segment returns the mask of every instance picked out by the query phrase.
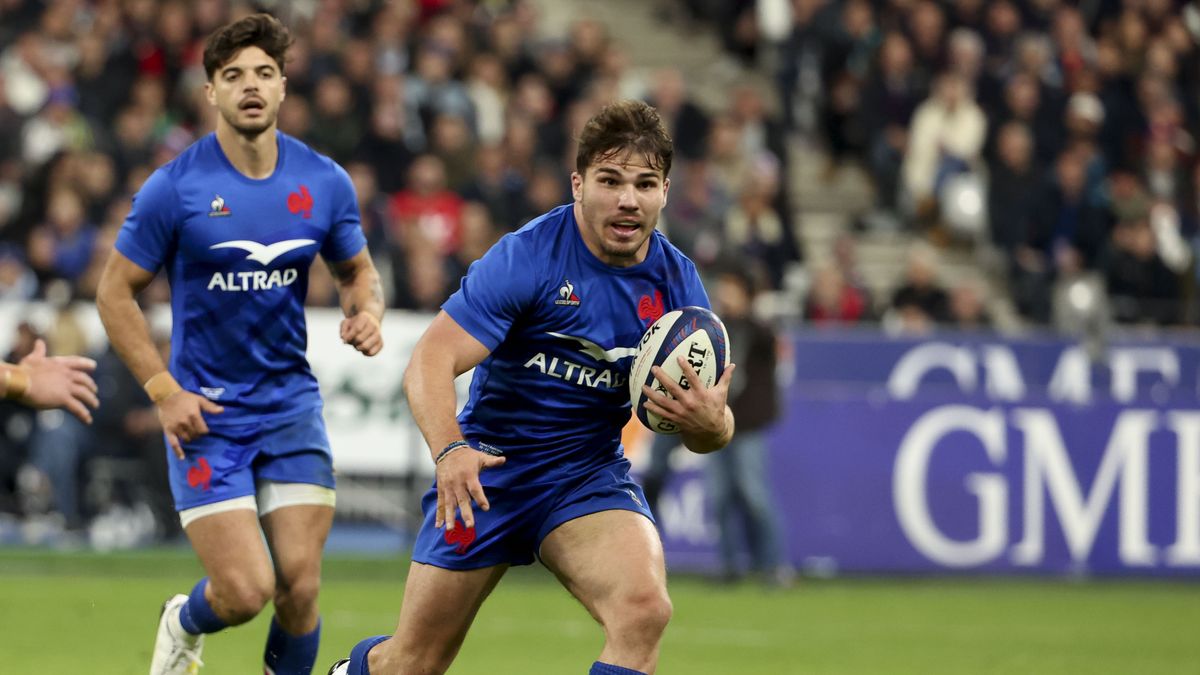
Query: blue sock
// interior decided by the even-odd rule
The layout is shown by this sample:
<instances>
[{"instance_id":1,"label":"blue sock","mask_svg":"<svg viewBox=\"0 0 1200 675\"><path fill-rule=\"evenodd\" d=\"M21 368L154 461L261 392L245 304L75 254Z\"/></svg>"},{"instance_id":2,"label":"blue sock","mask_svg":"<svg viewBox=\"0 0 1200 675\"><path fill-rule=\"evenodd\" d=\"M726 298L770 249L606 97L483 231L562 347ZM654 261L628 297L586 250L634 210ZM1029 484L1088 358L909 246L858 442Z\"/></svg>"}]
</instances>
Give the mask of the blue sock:
<instances>
[{"instance_id":1,"label":"blue sock","mask_svg":"<svg viewBox=\"0 0 1200 675\"><path fill-rule=\"evenodd\" d=\"M271 622L264 653L264 663L274 675L310 675L314 665L319 645L321 626L320 620L314 630L304 635L294 636L283 630L274 616Z\"/></svg>"},{"instance_id":2,"label":"blue sock","mask_svg":"<svg viewBox=\"0 0 1200 675\"><path fill-rule=\"evenodd\" d=\"M589 675L645 675L643 672L634 670L597 661L593 663L589 671Z\"/></svg>"},{"instance_id":3,"label":"blue sock","mask_svg":"<svg viewBox=\"0 0 1200 675\"><path fill-rule=\"evenodd\" d=\"M368 664L368 652L376 645L392 637L388 635L381 635L365 639L359 642L352 650L350 654L350 660L348 671L348 675L370 675Z\"/></svg>"},{"instance_id":4,"label":"blue sock","mask_svg":"<svg viewBox=\"0 0 1200 675\"><path fill-rule=\"evenodd\" d=\"M201 579L193 588L185 605L181 608L180 621L183 629L194 635L218 632L229 625L217 615L205 597L205 590L208 584L208 577Z\"/></svg>"}]
</instances>

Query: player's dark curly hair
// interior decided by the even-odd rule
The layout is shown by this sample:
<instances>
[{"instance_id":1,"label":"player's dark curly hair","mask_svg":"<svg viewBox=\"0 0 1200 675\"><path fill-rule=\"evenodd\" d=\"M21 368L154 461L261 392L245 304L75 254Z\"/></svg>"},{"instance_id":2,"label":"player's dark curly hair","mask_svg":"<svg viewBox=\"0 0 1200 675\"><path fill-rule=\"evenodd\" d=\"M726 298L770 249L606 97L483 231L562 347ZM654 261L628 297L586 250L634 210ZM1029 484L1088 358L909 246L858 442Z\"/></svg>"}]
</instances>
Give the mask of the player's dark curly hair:
<instances>
[{"instance_id":1,"label":"player's dark curly hair","mask_svg":"<svg viewBox=\"0 0 1200 675\"><path fill-rule=\"evenodd\" d=\"M203 61L207 76L210 81L218 69L233 59L242 49L253 46L260 48L278 64L281 73L283 72L286 53L293 41L288 29L276 18L266 13L259 13L251 15L229 24L216 31L208 38L203 55Z\"/></svg>"},{"instance_id":2,"label":"player's dark curly hair","mask_svg":"<svg viewBox=\"0 0 1200 675\"><path fill-rule=\"evenodd\" d=\"M586 123L580 135L575 169L582 175L588 167L598 162L614 158L620 154L640 154L646 159L650 168L662 171L664 177L669 174L673 157L673 142L668 134L658 113L652 106L638 100L621 100L606 105Z\"/></svg>"}]
</instances>

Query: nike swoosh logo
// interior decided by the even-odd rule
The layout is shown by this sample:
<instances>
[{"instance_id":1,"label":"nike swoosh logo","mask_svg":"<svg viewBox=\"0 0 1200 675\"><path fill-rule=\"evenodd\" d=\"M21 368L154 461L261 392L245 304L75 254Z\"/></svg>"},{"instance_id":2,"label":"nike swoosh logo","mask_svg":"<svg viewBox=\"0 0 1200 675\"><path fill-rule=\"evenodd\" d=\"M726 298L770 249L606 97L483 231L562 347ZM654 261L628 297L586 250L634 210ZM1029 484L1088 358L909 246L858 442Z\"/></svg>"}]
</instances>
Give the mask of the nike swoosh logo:
<instances>
[{"instance_id":1,"label":"nike swoosh logo","mask_svg":"<svg viewBox=\"0 0 1200 675\"><path fill-rule=\"evenodd\" d=\"M622 358L636 356L638 349L634 347L617 347L607 350L595 343L583 338L552 332L546 332L550 335L561 339L572 340L581 344L583 348L578 351L587 355L598 361L616 362Z\"/></svg>"},{"instance_id":2,"label":"nike swoosh logo","mask_svg":"<svg viewBox=\"0 0 1200 675\"><path fill-rule=\"evenodd\" d=\"M274 260L285 253L317 243L313 239L294 239L281 241L268 245L264 245L254 241L244 240L237 240L224 242L213 245L209 249L237 248L249 253L246 259L258 262L264 266L268 265Z\"/></svg>"}]
</instances>

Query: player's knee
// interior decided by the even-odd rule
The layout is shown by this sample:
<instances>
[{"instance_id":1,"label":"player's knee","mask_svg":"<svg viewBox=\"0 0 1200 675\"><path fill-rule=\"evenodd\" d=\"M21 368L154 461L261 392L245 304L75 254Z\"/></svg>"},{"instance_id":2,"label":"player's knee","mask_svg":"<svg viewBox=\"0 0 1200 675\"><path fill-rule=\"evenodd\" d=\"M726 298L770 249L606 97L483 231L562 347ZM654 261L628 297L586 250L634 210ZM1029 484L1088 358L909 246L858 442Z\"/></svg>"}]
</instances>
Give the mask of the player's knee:
<instances>
[{"instance_id":1,"label":"player's knee","mask_svg":"<svg viewBox=\"0 0 1200 675\"><path fill-rule=\"evenodd\" d=\"M253 619L271 600L273 593L273 579L257 579L251 576L241 576L230 579L214 588L218 603L232 624L242 623Z\"/></svg>"},{"instance_id":2,"label":"player's knee","mask_svg":"<svg viewBox=\"0 0 1200 675\"><path fill-rule=\"evenodd\" d=\"M274 597L276 606L283 607L307 608L312 606L316 603L320 587L319 574L305 574L277 581Z\"/></svg>"},{"instance_id":3,"label":"player's knee","mask_svg":"<svg viewBox=\"0 0 1200 675\"><path fill-rule=\"evenodd\" d=\"M673 605L665 591L643 599L638 611L643 628L650 634L660 636L665 630L673 614Z\"/></svg>"},{"instance_id":4,"label":"player's knee","mask_svg":"<svg viewBox=\"0 0 1200 675\"><path fill-rule=\"evenodd\" d=\"M673 607L670 599L665 590L657 589L647 590L630 593L622 597L605 623L608 629L619 633L635 635L644 638L661 636L670 620L673 612Z\"/></svg>"}]
</instances>

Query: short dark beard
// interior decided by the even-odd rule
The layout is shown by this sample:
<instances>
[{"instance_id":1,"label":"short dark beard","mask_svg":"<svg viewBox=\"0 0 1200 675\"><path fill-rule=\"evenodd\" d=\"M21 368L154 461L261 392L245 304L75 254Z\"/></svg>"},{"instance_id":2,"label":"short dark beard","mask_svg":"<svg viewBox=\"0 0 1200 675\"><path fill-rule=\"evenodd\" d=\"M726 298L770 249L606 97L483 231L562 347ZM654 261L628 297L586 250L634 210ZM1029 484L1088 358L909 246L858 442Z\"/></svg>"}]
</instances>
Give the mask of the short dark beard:
<instances>
[{"instance_id":1,"label":"short dark beard","mask_svg":"<svg viewBox=\"0 0 1200 675\"><path fill-rule=\"evenodd\" d=\"M641 247L641 244L627 252L623 250L617 250L609 246L606 240L602 236L601 241L601 248L605 254L615 258L627 258L632 259L636 257Z\"/></svg>"},{"instance_id":2,"label":"short dark beard","mask_svg":"<svg viewBox=\"0 0 1200 675\"><path fill-rule=\"evenodd\" d=\"M248 140L252 141L256 139L272 127L275 119L265 120L261 128L251 127L237 124L234 120L227 116L222 112L222 116L230 127L240 135Z\"/></svg>"}]
</instances>

